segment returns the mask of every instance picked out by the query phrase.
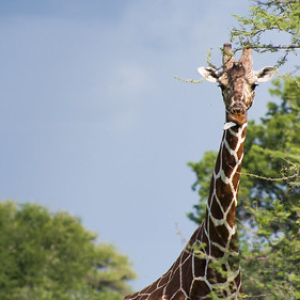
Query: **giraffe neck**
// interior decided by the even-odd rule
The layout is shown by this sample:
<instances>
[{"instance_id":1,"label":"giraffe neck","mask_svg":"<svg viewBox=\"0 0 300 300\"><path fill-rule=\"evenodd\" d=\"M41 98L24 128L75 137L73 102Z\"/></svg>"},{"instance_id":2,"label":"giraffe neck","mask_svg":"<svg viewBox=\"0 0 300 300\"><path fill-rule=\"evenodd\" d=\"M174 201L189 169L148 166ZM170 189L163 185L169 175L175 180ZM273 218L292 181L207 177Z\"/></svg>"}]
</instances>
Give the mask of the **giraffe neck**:
<instances>
[{"instance_id":1,"label":"giraffe neck","mask_svg":"<svg viewBox=\"0 0 300 300\"><path fill-rule=\"evenodd\" d=\"M154 283L134 294L124 298L127 300L197 300L220 299L232 299L237 300L241 289L241 285L238 255L237 236L235 224L235 216L241 165L243 157L243 148L245 137L247 124L237 125L230 122L225 124L223 136L218 157L212 178L205 220L203 224L199 226L192 236L188 244L169 270Z\"/></svg>"},{"instance_id":2,"label":"giraffe neck","mask_svg":"<svg viewBox=\"0 0 300 300\"><path fill-rule=\"evenodd\" d=\"M232 250L237 250L237 246L235 241L237 238L235 220L236 208L241 166L244 154L244 145L247 123L244 123L242 126L236 125L230 128L225 123L223 136L217 160L211 181L210 192L207 204L206 217L204 224L204 229L208 239L209 244L209 255L216 257L223 256L225 251Z\"/></svg>"}]
</instances>

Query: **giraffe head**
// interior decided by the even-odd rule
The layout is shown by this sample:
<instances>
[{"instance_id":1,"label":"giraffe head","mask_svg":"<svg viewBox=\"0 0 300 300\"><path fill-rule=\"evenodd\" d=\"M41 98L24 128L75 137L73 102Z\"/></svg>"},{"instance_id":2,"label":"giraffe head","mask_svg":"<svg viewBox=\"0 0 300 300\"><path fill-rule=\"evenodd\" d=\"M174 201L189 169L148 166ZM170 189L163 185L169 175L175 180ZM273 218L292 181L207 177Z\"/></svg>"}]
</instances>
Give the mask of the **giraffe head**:
<instances>
[{"instance_id":1,"label":"giraffe head","mask_svg":"<svg viewBox=\"0 0 300 300\"><path fill-rule=\"evenodd\" d=\"M231 48L231 44L228 43L224 44L223 57L223 71L219 72L215 69L211 67L202 67L198 68L198 72L207 80L211 82L217 82L222 91L223 100L225 105L226 113L226 122L232 122L241 125L247 122L247 111L252 105L255 93L255 88L259 82L265 82L271 79L276 71L276 67L265 67L258 71L253 71L253 62L251 49L244 47L241 57L237 62L235 59Z\"/></svg>"}]
</instances>

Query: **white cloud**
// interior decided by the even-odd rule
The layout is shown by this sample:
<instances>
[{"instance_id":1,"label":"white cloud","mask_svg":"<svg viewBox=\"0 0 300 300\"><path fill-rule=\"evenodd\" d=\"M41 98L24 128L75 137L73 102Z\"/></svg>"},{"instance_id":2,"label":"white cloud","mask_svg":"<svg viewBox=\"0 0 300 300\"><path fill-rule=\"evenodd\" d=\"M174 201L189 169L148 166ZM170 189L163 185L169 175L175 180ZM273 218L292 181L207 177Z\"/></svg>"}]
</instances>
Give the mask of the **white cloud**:
<instances>
[{"instance_id":1,"label":"white cloud","mask_svg":"<svg viewBox=\"0 0 300 300\"><path fill-rule=\"evenodd\" d=\"M103 120L105 124L102 125L111 132L125 133L129 131L139 124L141 109L141 104L146 101L152 91L156 89L156 85L151 74L148 73L147 68L134 61L128 62L130 61L124 62L120 61L119 63L114 63L111 67L107 69L108 74L103 81L97 84L94 93L98 94L101 105L101 109L105 111L106 116Z\"/></svg>"},{"instance_id":2,"label":"white cloud","mask_svg":"<svg viewBox=\"0 0 300 300\"><path fill-rule=\"evenodd\" d=\"M154 88L155 84L146 69L134 62L122 62L109 70L109 74L106 82L102 85L101 90L103 87L107 90L104 93L104 104L108 113L106 128L113 132L122 133L127 132L134 128L138 123L140 119L140 107L143 101L147 98L147 94Z\"/></svg>"},{"instance_id":3,"label":"white cloud","mask_svg":"<svg viewBox=\"0 0 300 300\"><path fill-rule=\"evenodd\" d=\"M121 62L121 64L116 66L110 70L110 73L107 84L108 84L108 91L109 101L119 104L126 104L130 106L137 105L143 100L140 98L153 88L154 84L146 69L134 62Z\"/></svg>"}]
</instances>

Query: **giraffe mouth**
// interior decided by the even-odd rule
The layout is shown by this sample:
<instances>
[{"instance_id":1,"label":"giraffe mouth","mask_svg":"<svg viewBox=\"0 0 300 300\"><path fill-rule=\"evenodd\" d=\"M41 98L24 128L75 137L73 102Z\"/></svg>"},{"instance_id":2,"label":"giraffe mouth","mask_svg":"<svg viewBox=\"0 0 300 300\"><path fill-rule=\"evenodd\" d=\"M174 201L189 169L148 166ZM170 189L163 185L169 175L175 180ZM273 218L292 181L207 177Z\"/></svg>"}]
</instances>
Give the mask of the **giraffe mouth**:
<instances>
[{"instance_id":1,"label":"giraffe mouth","mask_svg":"<svg viewBox=\"0 0 300 300\"><path fill-rule=\"evenodd\" d=\"M246 114L247 110L246 106L241 103L242 102L238 103L235 103L229 107L228 112L233 115L241 115Z\"/></svg>"},{"instance_id":2,"label":"giraffe mouth","mask_svg":"<svg viewBox=\"0 0 300 300\"><path fill-rule=\"evenodd\" d=\"M227 114L226 121L229 122L233 122L238 125L240 125L246 122L247 120L247 110L244 106L238 105L233 105L227 110Z\"/></svg>"}]
</instances>

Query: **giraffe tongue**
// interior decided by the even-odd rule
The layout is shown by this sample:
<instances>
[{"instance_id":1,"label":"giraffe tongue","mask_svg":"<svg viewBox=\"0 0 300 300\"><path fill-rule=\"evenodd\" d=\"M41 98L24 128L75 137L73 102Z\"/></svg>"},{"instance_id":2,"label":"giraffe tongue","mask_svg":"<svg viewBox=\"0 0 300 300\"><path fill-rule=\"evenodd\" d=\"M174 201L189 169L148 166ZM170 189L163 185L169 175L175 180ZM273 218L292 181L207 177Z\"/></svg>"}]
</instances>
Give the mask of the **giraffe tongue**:
<instances>
[{"instance_id":1,"label":"giraffe tongue","mask_svg":"<svg viewBox=\"0 0 300 300\"><path fill-rule=\"evenodd\" d=\"M231 128L237 125L235 124L237 123L231 122L227 122L226 124L225 122L223 129L226 130Z\"/></svg>"}]
</instances>

